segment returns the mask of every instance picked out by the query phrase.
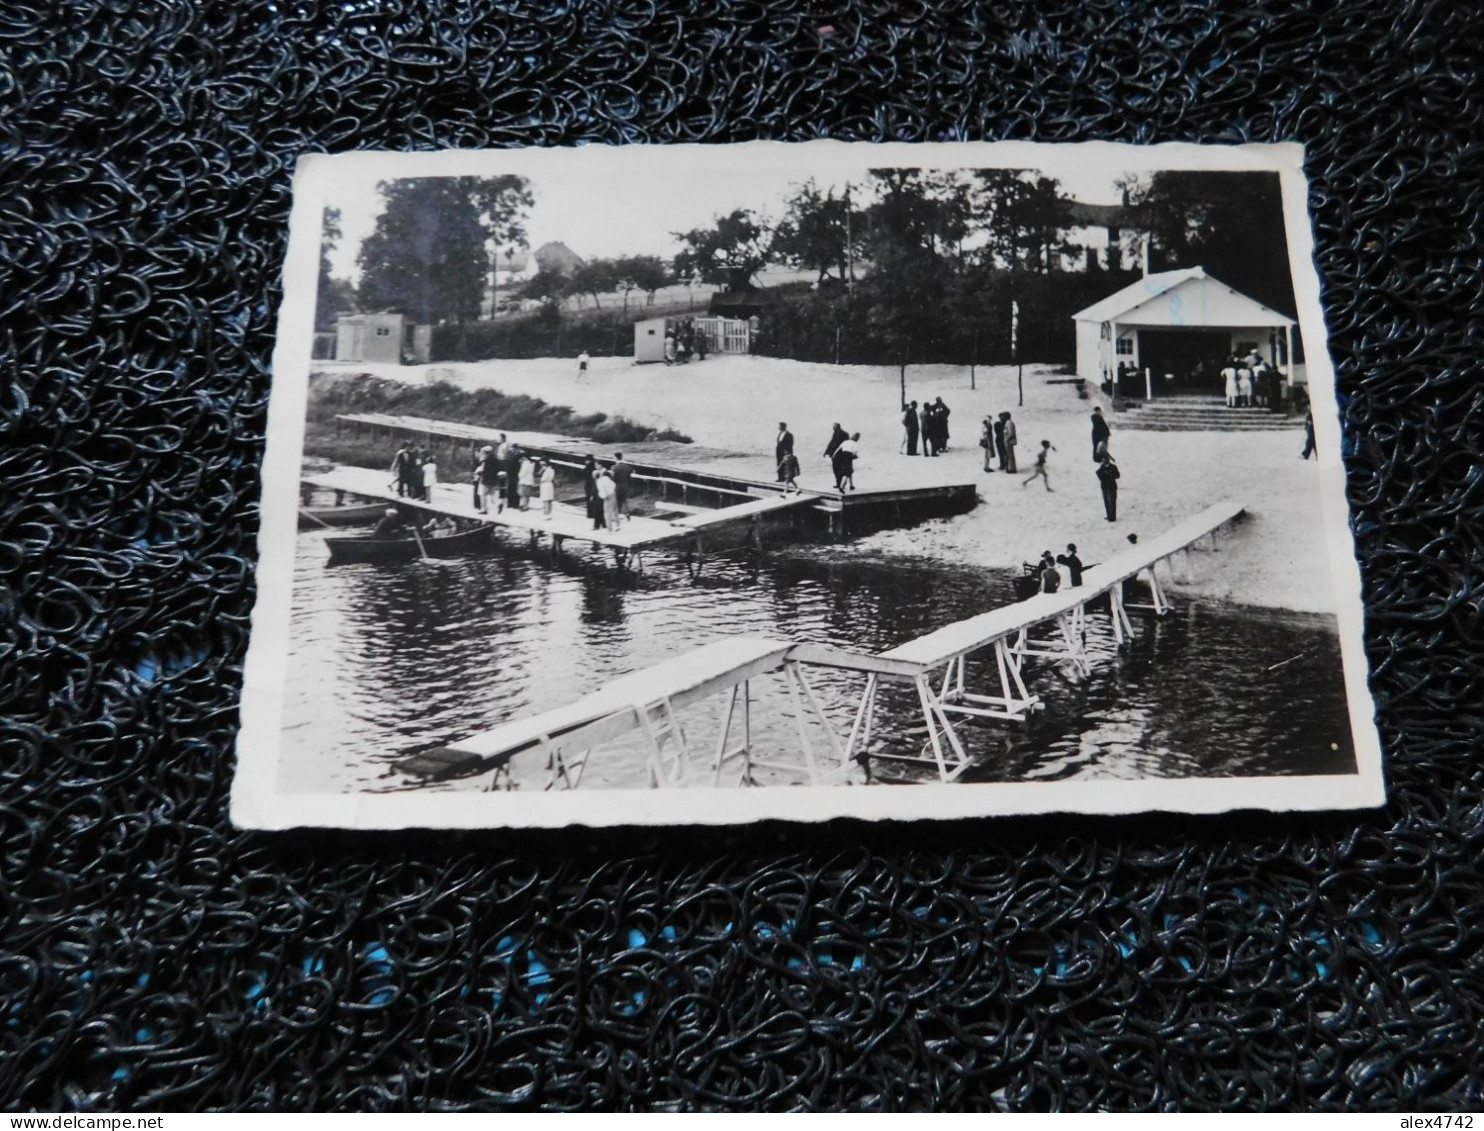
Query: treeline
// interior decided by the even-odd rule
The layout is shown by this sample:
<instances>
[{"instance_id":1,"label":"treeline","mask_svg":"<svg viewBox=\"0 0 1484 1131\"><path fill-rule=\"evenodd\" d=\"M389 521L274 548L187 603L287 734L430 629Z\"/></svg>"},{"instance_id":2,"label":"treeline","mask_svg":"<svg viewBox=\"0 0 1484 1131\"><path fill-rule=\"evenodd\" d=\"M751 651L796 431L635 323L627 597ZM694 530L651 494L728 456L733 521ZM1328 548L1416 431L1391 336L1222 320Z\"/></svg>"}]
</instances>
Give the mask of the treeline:
<instances>
[{"instance_id":1,"label":"treeline","mask_svg":"<svg viewBox=\"0 0 1484 1131\"><path fill-rule=\"evenodd\" d=\"M895 321L888 308L897 301L888 276L876 274L848 292L841 288L812 290L785 289L766 308L755 350L762 355L806 361L846 364L898 365L939 363L969 366L1007 364L1019 359L1058 363L1075 361L1075 337L1070 331L1072 315L1137 278L1136 272L1065 273L1057 275L995 268L977 268L970 274L943 281L942 293L929 299L911 321ZM1017 349L1011 347L1012 302L1018 303ZM966 316L961 309L971 306L975 309Z\"/></svg>"},{"instance_id":2,"label":"treeline","mask_svg":"<svg viewBox=\"0 0 1484 1131\"><path fill-rule=\"evenodd\" d=\"M529 359L558 356L574 356L585 348L592 356L632 356L634 352L633 318L619 309L610 308L570 311L550 302L534 310L489 321L440 324L433 329L430 353L431 361L474 361L497 358Z\"/></svg>"}]
</instances>

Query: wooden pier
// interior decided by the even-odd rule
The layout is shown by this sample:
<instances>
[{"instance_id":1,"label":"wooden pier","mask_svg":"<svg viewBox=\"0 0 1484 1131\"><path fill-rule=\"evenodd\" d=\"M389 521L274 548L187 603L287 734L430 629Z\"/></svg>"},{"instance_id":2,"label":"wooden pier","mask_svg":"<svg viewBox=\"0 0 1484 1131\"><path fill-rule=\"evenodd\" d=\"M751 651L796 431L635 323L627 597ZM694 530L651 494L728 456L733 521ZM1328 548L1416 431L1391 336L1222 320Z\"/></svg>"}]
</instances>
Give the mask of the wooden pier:
<instances>
[{"instance_id":1,"label":"wooden pier","mask_svg":"<svg viewBox=\"0 0 1484 1131\"><path fill-rule=\"evenodd\" d=\"M520 432L407 416L351 413L336 416L337 427L383 435L389 440L466 452L470 461L481 446L494 445L502 434L524 450L570 469L580 469L589 454L606 463L618 450L634 468L634 481L649 484L665 499L675 496L686 506L694 495L724 498L762 498L782 496L771 453L744 453L670 441L645 441L611 444L541 433ZM899 515L904 507L929 505L967 509L977 502L977 483L943 461L898 456L896 437L889 437L889 450L876 454L869 443L859 470L860 489L838 492L827 461L798 438L795 446L801 466L799 486L812 497L810 510L826 515L832 533L845 534L849 518L886 506Z\"/></svg>"},{"instance_id":2,"label":"wooden pier","mask_svg":"<svg viewBox=\"0 0 1484 1131\"><path fill-rule=\"evenodd\" d=\"M510 507L480 511L473 506L470 484L440 483L429 492L429 500L417 500L398 495L388 472L344 465L331 471L302 476L304 484L378 500L430 514L528 533L533 546L544 536L549 538L557 551L567 539L584 542L609 549L619 565L640 565L643 551L679 544L693 553L701 553L703 532L725 524L740 522L752 523L760 543L760 521L766 514L815 503L813 495L797 494L762 499L750 498L746 502L693 514L671 521L645 517L626 517L617 530L595 529L585 510L566 504L554 503L550 517L543 514L537 501L526 511Z\"/></svg>"},{"instance_id":3,"label":"wooden pier","mask_svg":"<svg viewBox=\"0 0 1484 1131\"><path fill-rule=\"evenodd\" d=\"M1142 575L1153 597L1149 610L1162 616L1170 607L1155 570L1179 556L1190 576L1189 550L1205 539L1214 552L1219 528L1244 514L1242 505L1229 501L1215 505L1157 537L1084 572L1084 585L1038 596L951 624L876 656L815 644L739 638L719 641L616 680L572 704L503 726L415 758L437 766L464 765L471 773L491 775L490 789L510 785L510 761L521 752L538 748L546 760L546 788L577 788L593 748L635 731L644 734L650 786L721 785L735 767L737 784L755 784L755 767L786 771L808 785L837 784L858 764L868 770L873 758L914 763L933 769L941 783L956 781L972 763L956 730L954 716L1021 721L1041 703L1027 685L1024 660L1043 656L1085 674L1092 668L1082 640L1088 605L1105 597L1113 635L1121 645L1133 635L1128 608L1124 599L1124 583ZM798 760L760 759L752 749L750 680L782 671L798 723L800 748ZM879 688L886 678L913 684L929 737L918 755L871 749ZM866 683L848 734L842 740L823 709L806 673L813 666L863 674ZM726 695L720 738L707 762L689 748L678 710L717 695ZM993 649L998 682L992 694L973 693L966 687L965 658ZM823 724L824 745L810 741L806 719ZM1032 634L1050 625L1050 640L1036 642Z\"/></svg>"}]
</instances>

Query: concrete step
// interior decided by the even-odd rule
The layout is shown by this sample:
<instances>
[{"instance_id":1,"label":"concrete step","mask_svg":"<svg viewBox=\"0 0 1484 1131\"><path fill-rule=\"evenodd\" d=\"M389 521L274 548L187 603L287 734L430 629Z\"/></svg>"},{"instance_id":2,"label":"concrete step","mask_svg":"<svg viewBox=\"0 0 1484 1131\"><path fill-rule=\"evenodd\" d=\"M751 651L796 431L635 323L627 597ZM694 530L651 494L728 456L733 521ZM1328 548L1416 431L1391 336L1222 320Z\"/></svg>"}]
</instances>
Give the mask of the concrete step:
<instances>
[{"instance_id":1,"label":"concrete step","mask_svg":"<svg viewBox=\"0 0 1484 1131\"><path fill-rule=\"evenodd\" d=\"M1264 427L1279 427L1296 426L1302 423L1301 418L1262 413L1241 414L1235 413L1213 413L1205 414L1183 413L1160 413L1148 411L1143 413L1122 415L1114 418L1114 422L1157 421L1175 423L1221 423L1244 424L1259 423Z\"/></svg>"},{"instance_id":2,"label":"concrete step","mask_svg":"<svg viewBox=\"0 0 1484 1131\"><path fill-rule=\"evenodd\" d=\"M1179 423L1155 421L1131 422L1124 425L1125 431L1172 431L1255 432L1290 431L1296 430L1293 426L1279 423L1267 424L1248 424L1214 423L1209 424Z\"/></svg>"}]
</instances>

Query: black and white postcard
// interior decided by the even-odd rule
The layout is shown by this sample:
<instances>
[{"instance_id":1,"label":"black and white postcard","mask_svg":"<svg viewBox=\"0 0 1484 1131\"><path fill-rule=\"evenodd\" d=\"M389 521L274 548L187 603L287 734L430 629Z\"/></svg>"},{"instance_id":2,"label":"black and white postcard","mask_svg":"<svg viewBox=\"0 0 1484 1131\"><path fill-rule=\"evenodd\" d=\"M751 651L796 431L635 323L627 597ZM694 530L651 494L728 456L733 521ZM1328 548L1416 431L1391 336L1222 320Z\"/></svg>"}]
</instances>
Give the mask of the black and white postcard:
<instances>
[{"instance_id":1,"label":"black and white postcard","mask_svg":"<svg viewBox=\"0 0 1484 1131\"><path fill-rule=\"evenodd\" d=\"M247 663L232 817L242 827L488 827L947 818L1021 813L1345 809L1384 802L1381 754L1367 684L1359 574L1349 531L1338 417L1298 146L814 143L307 156L297 170L263 474L258 594Z\"/></svg>"}]
</instances>

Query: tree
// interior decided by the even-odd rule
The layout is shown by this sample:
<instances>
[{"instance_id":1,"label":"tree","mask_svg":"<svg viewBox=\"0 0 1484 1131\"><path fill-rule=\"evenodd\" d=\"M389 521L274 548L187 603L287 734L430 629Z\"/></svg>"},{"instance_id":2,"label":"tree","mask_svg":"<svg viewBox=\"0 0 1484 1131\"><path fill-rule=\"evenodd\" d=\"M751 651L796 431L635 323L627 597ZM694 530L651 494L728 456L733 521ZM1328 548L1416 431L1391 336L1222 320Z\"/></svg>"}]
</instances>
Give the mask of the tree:
<instances>
[{"instance_id":1,"label":"tree","mask_svg":"<svg viewBox=\"0 0 1484 1131\"><path fill-rule=\"evenodd\" d=\"M619 273L613 260L595 258L585 262L574 270L567 280L567 293L574 295L592 295L596 309L601 307L599 296L603 293L614 291L619 288Z\"/></svg>"},{"instance_id":2,"label":"tree","mask_svg":"<svg viewBox=\"0 0 1484 1131\"><path fill-rule=\"evenodd\" d=\"M1145 181L1128 177L1129 199L1142 227L1151 234L1151 271L1199 266L1224 283L1291 317L1296 314L1278 174L1261 172L1160 171Z\"/></svg>"},{"instance_id":3,"label":"tree","mask_svg":"<svg viewBox=\"0 0 1484 1131\"><path fill-rule=\"evenodd\" d=\"M524 178L515 176L398 178L377 185L385 205L372 234L363 242L358 258L362 270L361 299L365 307L400 310L422 323L472 320L478 316L483 291L491 270L492 252L499 246L525 246L524 215L533 202Z\"/></svg>"},{"instance_id":4,"label":"tree","mask_svg":"<svg viewBox=\"0 0 1484 1131\"><path fill-rule=\"evenodd\" d=\"M624 312L627 313L628 296L635 290L644 291L647 296L646 305L652 305L657 290L672 283L673 279L663 260L653 255L622 256L613 261L617 289L624 293Z\"/></svg>"},{"instance_id":5,"label":"tree","mask_svg":"<svg viewBox=\"0 0 1484 1131\"><path fill-rule=\"evenodd\" d=\"M342 237L340 209L330 207L325 209L323 217L315 319L316 331L326 332L334 330L338 314L355 310L355 289L349 281L332 277L330 257Z\"/></svg>"},{"instance_id":6,"label":"tree","mask_svg":"<svg viewBox=\"0 0 1484 1131\"><path fill-rule=\"evenodd\" d=\"M675 274L683 279L696 278L704 283L723 286L734 291L752 290L752 277L769 261L770 241L766 226L751 210L737 209L727 216L717 218L713 227L671 234L686 246L674 259Z\"/></svg>"},{"instance_id":7,"label":"tree","mask_svg":"<svg viewBox=\"0 0 1484 1131\"><path fill-rule=\"evenodd\" d=\"M567 292L569 284L568 276L559 269L544 266L520 288L520 298L538 301L547 306L556 306Z\"/></svg>"},{"instance_id":8,"label":"tree","mask_svg":"<svg viewBox=\"0 0 1484 1131\"><path fill-rule=\"evenodd\" d=\"M839 281L846 279L853 252L857 250L859 242L853 230L849 191L837 198L832 187L822 194L812 179L799 187L786 203L787 212L775 229L772 242L772 254L792 267L817 271L819 284L825 283L832 270Z\"/></svg>"}]
</instances>

